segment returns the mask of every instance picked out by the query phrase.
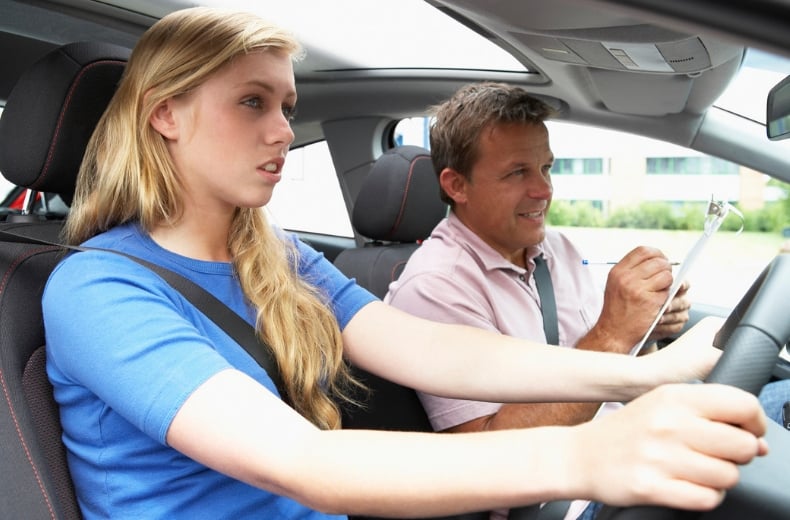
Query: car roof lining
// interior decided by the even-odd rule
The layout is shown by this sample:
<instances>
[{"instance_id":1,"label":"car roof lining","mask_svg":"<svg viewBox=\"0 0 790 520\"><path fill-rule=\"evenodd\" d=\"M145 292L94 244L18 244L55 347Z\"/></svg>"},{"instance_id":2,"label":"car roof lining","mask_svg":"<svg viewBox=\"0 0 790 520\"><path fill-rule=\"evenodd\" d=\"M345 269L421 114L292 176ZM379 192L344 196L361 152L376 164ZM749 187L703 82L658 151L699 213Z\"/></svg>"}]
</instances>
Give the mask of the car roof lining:
<instances>
[{"instance_id":1,"label":"car roof lining","mask_svg":"<svg viewBox=\"0 0 790 520\"><path fill-rule=\"evenodd\" d=\"M593 7L570 0L541 2L541 9L530 9L533 0L513 3L486 3L484 12L476 0L427 0L444 10L459 9L455 16L474 15L474 21L486 34L519 55L518 59L535 70L534 74L493 71L434 70L405 71L396 69L370 71L327 69L328 64L341 66L341 57L334 57L319 49L307 48L307 58L296 65L299 112L294 124L296 146L322 138L321 121L375 114L392 119L423 115L430 104L441 101L462 85L471 81L492 80L520 84L534 94L555 101L563 120L630 132L693 148L727 138L719 135L707 139L704 133L711 131L701 116L721 93L740 67L745 48L700 35L711 61L711 67L699 74L652 74L568 64L549 60L514 37L514 33L569 38L582 42L605 38L646 42L659 42L696 35L645 23L644 18L618 15L613 17L604 9L606 2L593 2ZM21 52L0 59L13 61L2 65L20 72L52 46L87 38L99 41L110 41L131 47L142 32L165 12L192 4L185 0L152 1L130 0L126 9L88 0L63 0L22 2L3 0L0 4L0 43L14 38ZM7 76L0 80L0 104L10 90L13 79ZM752 154L744 159L742 155L732 156L755 168L763 161ZM339 100L339 93L357 90L353 106ZM668 104L675 113L662 122L656 118ZM3 24L7 20L27 20L23 26ZM770 173L780 176L784 172L771 163ZM363 89L356 85L361 74L365 75ZM524 20L523 26L515 27L509 20ZM636 83L639 97L628 94Z\"/></svg>"}]
</instances>

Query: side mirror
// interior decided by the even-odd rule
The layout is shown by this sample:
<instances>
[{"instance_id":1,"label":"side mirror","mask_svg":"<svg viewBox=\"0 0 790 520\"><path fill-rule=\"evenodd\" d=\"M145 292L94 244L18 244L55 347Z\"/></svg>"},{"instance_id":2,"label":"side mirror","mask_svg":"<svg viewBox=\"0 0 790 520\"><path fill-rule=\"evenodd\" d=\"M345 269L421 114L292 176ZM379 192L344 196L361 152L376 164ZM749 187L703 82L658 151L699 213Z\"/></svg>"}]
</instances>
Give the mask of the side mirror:
<instances>
[{"instance_id":1,"label":"side mirror","mask_svg":"<svg viewBox=\"0 0 790 520\"><path fill-rule=\"evenodd\" d=\"M770 140L778 140L790 138L790 75L772 88L769 93L767 99L767 126L766 124L767 135Z\"/></svg>"}]
</instances>

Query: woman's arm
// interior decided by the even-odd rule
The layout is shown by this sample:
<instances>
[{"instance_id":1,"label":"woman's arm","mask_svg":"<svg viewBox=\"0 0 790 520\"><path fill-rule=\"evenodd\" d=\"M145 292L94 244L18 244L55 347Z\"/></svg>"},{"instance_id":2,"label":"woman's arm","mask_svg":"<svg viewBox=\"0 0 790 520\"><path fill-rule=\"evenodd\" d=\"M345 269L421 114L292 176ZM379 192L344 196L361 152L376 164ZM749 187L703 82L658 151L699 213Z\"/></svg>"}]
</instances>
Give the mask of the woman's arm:
<instances>
[{"instance_id":1,"label":"woman's arm","mask_svg":"<svg viewBox=\"0 0 790 520\"><path fill-rule=\"evenodd\" d=\"M551 427L466 434L439 434L352 430L320 431L254 381L236 370L225 370L205 382L185 401L168 430L167 441L171 446L203 464L248 483L293 498L315 509L331 512L408 516L440 515L513 506L561 498L589 498L617 505L655 503L692 509L709 509L722 501L722 491L738 482L737 465L765 451L765 444L756 437L764 433L765 420L756 398L742 391L718 385L672 385L655 390L602 419L575 427Z\"/></svg>"},{"instance_id":2,"label":"woman's arm","mask_svg":"<svg viewBox=\"0 0 790 520\"><path fill-rule=\"evenodd\" d=\"M347 357L358 366L404 385L435 395L497 402L560 401L628 401L660 384L704 378L720 355L720 351L711 346L713 335L722 323L720 319L706 319L670 346L655 354L638 358L620 354L583 351L539 344L466 326L441 324L418 318L380 302L373 302L362 308L343 330Z\"/></svg>"}]
</instances>

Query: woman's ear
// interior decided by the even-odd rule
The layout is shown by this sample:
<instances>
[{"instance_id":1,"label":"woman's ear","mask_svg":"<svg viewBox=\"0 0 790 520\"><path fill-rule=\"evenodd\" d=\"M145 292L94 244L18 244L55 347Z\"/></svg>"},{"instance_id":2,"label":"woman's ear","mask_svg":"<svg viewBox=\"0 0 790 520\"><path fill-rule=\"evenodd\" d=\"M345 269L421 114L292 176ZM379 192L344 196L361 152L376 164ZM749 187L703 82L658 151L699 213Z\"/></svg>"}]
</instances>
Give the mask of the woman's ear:
<instances>
[{"instance_id":1,"label":"woman's ear","mask_svg":"<svg viewBox=\"0 0 790 520\"><path fill-rule=\"evenodd\" d=\"M442 189L456 204L466 202L466 191L467 179L462 174L451 168L444 168L439 176L439 182Z\"/></svg>"},{"instance_id":2,"label":"woman's ear","mask_svg":"<svg viewBox=\"0 0 790 520\"><path fill-rule=\"evenodd\" d=\"M178 138L178 125L175 115L173 111L172 98L169 98L160 102L154 109L149 119L149 122L153 128L165 138L169 140L174 140Z\"/></svg>"}]
</instances>

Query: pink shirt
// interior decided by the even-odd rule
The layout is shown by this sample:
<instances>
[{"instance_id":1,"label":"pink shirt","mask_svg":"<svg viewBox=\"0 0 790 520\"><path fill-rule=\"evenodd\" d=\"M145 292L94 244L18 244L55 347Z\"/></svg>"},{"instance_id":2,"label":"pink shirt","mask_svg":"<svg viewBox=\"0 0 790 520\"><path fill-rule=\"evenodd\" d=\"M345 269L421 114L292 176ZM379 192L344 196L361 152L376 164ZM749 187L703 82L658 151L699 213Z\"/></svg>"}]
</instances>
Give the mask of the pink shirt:
<instances>
[{"instance_id":1,"label":"pink shirt","mask_svg":"<svg viewBox=\"0 0 790 520\"><path fill-rule=\"evenodd\" d=\"M528 250L528 270L510 263L471 231L452 213L435 227L431 235L411 257L401 276L391 284L384 301L413 314L436 321L469 325L539 342L546 342L538 293L531 273L534 269L533 258L542 252L550 271L557 304L559 339L560 346L573 347L588 332L598 319L603 303L603 292L582 262L582 256L566 237L557 231L547 229L544 242ZM439 431L497 411L502 404L450 399L421 394L421 399L435 430Z\"/></svg>"},{"instance_id":2,"label":"pink shirt","mask_svg":"<svg viewBox=\"0 0 790 520\"><path fill-rule=\"evenodd\" d=\"M542 252L551 275L557 308L559 344L564 347L574 347L598 320L603 304L603 292L582 262L583 257L568 239L559 232L547 228L544 242L527 250L528 265L526 270L509 262L465 226L451 211L449 216L438 224L429 238L413 253L400 277L391 284L383 301L408 312L434 321L464 324L542 343L546 342L538 293L532 274L535 267L533 258ZM502 404L443 398L418 392L434 429L440 431L498 411ZM576 519L590 502L574 500L564 520ZM507 510L492 511L491 519L507 518ZM619 406L619 403L608 403L604 408L608 411Z\"/></svg>"}]
</instances>

